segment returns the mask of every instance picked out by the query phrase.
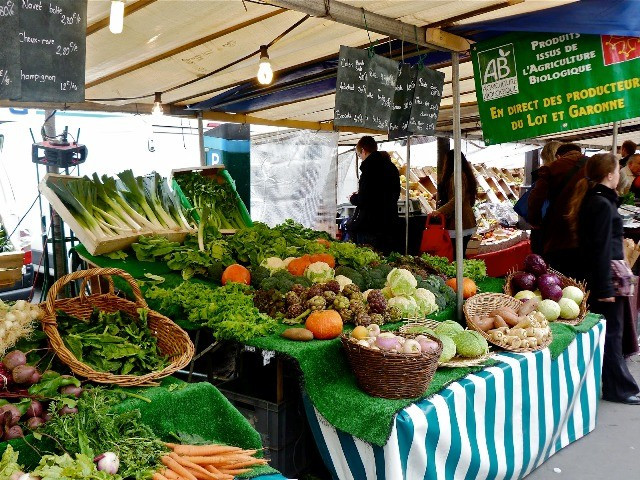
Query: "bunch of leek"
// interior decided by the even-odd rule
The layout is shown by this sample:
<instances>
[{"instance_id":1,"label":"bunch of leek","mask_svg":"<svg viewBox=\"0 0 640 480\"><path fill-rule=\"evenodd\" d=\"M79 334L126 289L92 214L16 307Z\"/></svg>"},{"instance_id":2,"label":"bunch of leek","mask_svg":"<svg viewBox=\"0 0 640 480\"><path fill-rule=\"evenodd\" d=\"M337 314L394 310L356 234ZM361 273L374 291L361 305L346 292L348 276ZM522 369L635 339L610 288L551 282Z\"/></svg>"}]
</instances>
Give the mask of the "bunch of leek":
<instances>
[{"instance_id":1,"label":"bunch of leek","mask_svg":"<svg viewBox=\"0 0 640 480\"><path fill-rule=\"evenodd\" d=\"M155 173L145 177L135 177L130 169L118 174L119 180L106 176L100 177L94 173L92 178L86 177L70 179L65 181L48 180L47 184L57 195L88 234L96 239L114 237L130 234L153 233L171 231L179 232L192 229L174 192L170 190L167 181Z\"/></svg>"}]
</instances>

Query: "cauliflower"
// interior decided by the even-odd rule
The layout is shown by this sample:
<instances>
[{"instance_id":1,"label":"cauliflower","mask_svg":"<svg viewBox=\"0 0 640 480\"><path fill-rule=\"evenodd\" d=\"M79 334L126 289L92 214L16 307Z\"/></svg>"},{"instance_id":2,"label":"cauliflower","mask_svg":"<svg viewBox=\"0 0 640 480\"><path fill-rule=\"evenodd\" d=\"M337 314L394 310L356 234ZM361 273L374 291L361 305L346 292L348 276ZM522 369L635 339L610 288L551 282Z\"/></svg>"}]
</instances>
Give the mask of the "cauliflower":
<instances>
[{"instance_id":1,"label":"cauliflower","mask_svg":"<svg viewBox=\"0 0 640 480\"><path fill-rule=\"evenodd\" d=\"M314 262L307 267L303 275L314 283L326 283L334 278L334 271L327 263L323 262Z\"/></svg>"},{"instance_id":2,"label":"cauliflower","mask_svg":"<svg viewBox=\"0 0 640 480\"><path fill-rule=\"evenodd\" d=\"M283 260L277 257L268 257L263 260L260 265L261 266L268 269L272 275L276 271L286 269L286 265L284 264Z\"/></svg>"},{"instance_id":3,"label":"cauliflower","mask_svg":"<svg viewBox=\"0 0 640 480\"><path fill-rule=\"evenodd\" d=\"M438 307L435 296L432 292L426 289L422 288L417 288L413 296L417 303L419 308L419 312L421 316L425 316L437 311Z\"/></svg>"},{"instance_id":4,"label":"cauliflower","mask_svg":"<svg viewBox=\"0 0 640 480\"><path fill-rule=\"evenodd\" d=\"M351 279L343 275L336 275L335 280L340 284L340 288L341 292L342 290L346 285L351 284L353 283Z\"/></svg>"},{"instance_id":5,"label":"cauliflower","mask_svg":"<svg viewBox=\"0 0 640 480\"><path fill-rule=\"evenodd\" d=\"M394 297L394 296L390 288L388 287L384 287L381 291L384 297L388 300Z\"/></svg>"},{"instance_id":6,"label":"cauliflower","mask_svg":"<svg viewBox=\"0 0 640 480\"><path fill-rule=\"evenodd\" d=\"M409 270L394 268L387 276L387 285L395 296L410 296L414 294L417 286L417 280Z\"/></svg>"},{"instance_id":7,"label":"cauliflower","mask_svg":"<svg viewBox=\"0 0 640 480\"><path fill-rule=\"evenodd\" d=\"M296 259L296 257L287 257L287 258L283 260L283 268L288 268L288 266L291 261Z\"/></svg>"},{"instance_id":8,"label":"cauliflower","mask_svg":"<svg viewBox=\"0 0 640 480\"><path fill-rule=\"evenodd\" d=\"M413 297L397 296L396 297L389 299L387 303L388 307L396 307L400 310L402 318L411 318L416 317L419 313L419 309L418 305L416 301Z\"/></svg>"}]
</instances>

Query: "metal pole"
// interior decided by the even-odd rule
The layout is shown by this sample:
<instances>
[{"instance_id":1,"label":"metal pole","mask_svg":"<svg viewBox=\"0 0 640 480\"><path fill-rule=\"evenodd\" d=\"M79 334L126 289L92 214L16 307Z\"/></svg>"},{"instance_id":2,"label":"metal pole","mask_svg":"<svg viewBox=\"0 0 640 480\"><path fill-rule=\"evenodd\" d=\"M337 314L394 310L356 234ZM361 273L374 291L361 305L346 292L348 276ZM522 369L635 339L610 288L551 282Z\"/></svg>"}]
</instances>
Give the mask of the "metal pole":
<instances>
[{"instance_id":1,"label":"metal pole","mask_svg":"<svg viewBox=\"0 0 640 480\"><path fill-rule=\"evenodd\" d=\"M619 122L614 120L613 124L612 145L612 153L615 155L617 152L617 138L618 134Z\"/></svg>"},{"instance_id":2,"label":"metal pole","mask_svg":"<svg viewBox=\"0 0 640 480\"><path fill-rule=\"evenodd\" d=\"M206 156L204 143L203 122L203 115L201 110L198 114L197 122L198 128L199 149L200 157L200 166L206 166Z\"/></svg>"},{"instance_id":3,"label":"metal pole","mask_svg":"<svg viewBox=\"0 0 640 480\"><path fill-rule=\"evenodd\" d=\"M409 180L411 164L411 137L410 134L407 138L407 157L405 177L405 255L408 255L409 247L409 207L410 203L409 186Z\"/></svg>"},{"instance_id":4,"label":"metal pole","mask_svg":"<svg viewBox=\"0 0 640 480\"><path fill-rule=\"evenodd\" d=\"M457 317L459 321L463 321L463 258L464 254L463 250L462 221L462 203L463 199L461 187L462 187L461 148L461 122L460 99L459 74L459 54L456 52L452 52L452 80L453 102L453 124L454 146L454 179L455 201L455 230L456 236L455 241L456 263L457 305Z\"/></svg>"}]
</instances>

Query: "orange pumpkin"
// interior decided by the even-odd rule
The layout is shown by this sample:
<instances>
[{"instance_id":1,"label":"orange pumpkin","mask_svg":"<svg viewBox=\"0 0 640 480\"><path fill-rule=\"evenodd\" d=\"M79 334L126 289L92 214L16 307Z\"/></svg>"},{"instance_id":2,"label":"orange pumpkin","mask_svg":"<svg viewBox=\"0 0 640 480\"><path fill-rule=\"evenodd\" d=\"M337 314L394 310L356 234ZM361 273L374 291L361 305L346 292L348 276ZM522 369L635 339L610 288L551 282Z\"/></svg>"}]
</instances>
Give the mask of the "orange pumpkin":
<instances>
[{"instance_id":1,"label":"orange pumpkin","mask_svg":"<svg viewBox=\"0 0 640 480\"><path fill-rule=\"evenodd\" d=\"M329 240L323 238L319 238L315 241L318 243L328 248L329 248L331 244Z\"/></svg>"},{"instance_id":2,"label":"orange pumpkin","mask_svg":"<svg viewBox=\"0 0 640 480\"><path fill-rule=\"evenodd\" d=\"M227 267L223 272L221 281L223 286L229 283L241 283L246 285L250 285L251 278L249 270L243 266L238 264L234 264Z\"/></svg>"},{"instance_id":3,"label":"orange pumpkin","mask_svg":"<svg viewBox=\"0 0 640 480\"><path fill-rule=\"evenodd\" d=\"M305 324L305 328L309 330L313 333L315 339L332 339L337 337L342 333L343 327L342 319L339 313L334 310L325 310L323 311L313 311L308 317Z\"/></svg>"},{"instance_id":4,"label":"orange pumpkin","mask_svg":"<svg viewBox=\"0 0 640 480\"><path fill-rule=\"evenodd\" d=\"M471 297L477 293L477 287L474 281L467 277L463 277L463 298L467 299ZM457 292L457 278L451 278L446 281L446 285L450 286L453 290Z\"/></svg>"},{"instance_id":5,"label":"orange pumpkin","mask_svg":"<svg viewBox=\"0 0 640 480\"><path fill-rule=\"evenodd\" d=\"M328 264L331 268L335 268L336 261L332 254L325 253L321 253L323 254L318 254L314 256L318 259L314 261L316 261L323 262Z\"/></svg>"},{"instance_id":6,"label":"orange pumpkin","mask_svg":"<svg viewBox=\"0 0 640 480\"><path fill-rule=\"evenodd\" d=\"M303 276L304 272L311 262L308 255L306 258L304 257L297 258L293 260L288 264L287 268L290 273L295 276Z\"/></svg>"}]
</instances>

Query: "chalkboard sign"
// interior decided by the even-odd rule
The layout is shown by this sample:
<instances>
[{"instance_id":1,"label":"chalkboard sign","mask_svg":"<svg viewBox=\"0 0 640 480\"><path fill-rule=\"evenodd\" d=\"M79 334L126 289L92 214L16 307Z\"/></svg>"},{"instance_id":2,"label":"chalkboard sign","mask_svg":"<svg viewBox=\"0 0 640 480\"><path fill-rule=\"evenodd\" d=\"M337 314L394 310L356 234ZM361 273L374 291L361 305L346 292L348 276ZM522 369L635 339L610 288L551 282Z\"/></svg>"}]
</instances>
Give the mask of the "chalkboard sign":
<instances>
[{"instance_id":1,"label":"chalkboard sign","mask_svg":"<svg viewBox=\"0 0 640 480\"><path fill-rule=\"evenodd\" d=\"M426 68L421 68L418 71L412 108L408 129L412 134L429 135L433 135L435 132L444 82L444 73Z\"/></svg>"},{"instance_id":2,"label":"chalkboard sign","mask_svg":"<svg viewBox=\"0 0 640 480\"><path fill-rule=\"evenodd\" d=\"M0 35L2 39L0 43L0 99L19 99L21 87L19 72L20 48L18 33L19 21L17 0L0 0Z\"/></svg>"},{"instance_id":3,"label":"chalkboard sign","mask_svg":"<svg viewBox=\"0 0 640 480\"><path fill-rule=\"evenodd\" d=\"M86 53L86 24L87 0L21 0L19 11L19 20L18 39L20 43L20 64L21 100L26 101L59 102L84 102L85 63Z\"/></svg>"},{"instance_id":4,"label":"chalkboard sign","mask_svg":"<svg viewBox=\"0 0 640 480\"><path fill-rule=\"evenodd\" d=\"M398 62L376 55L369 56L369 51L342 46L340 50L336 89L336 96L334 114L334 125L339 126L353 126L367 128L380 131L388 131L398 71Z\"/></svg>"},{"instance_id":5,"label":"chalkboard sign","mask_svg":"<svg viewBox=\"0 0 640 480\"><path fill-rule=\"evenodd\" d=\"M401 64L399 73L396 84L388 135L389 140L393 140L406 137L411 134L408 130L410 116L413 103L414 93L416 83L417 67L406 64Z\"/></svg>"}]
</instances>

